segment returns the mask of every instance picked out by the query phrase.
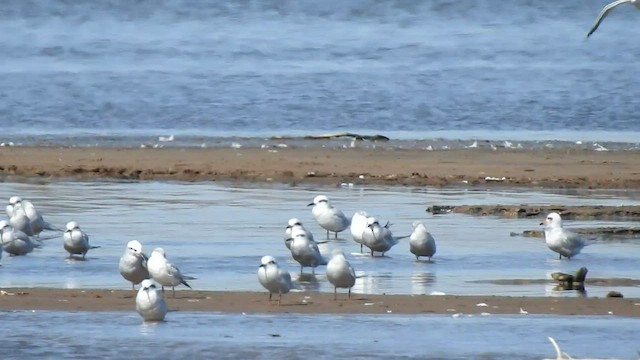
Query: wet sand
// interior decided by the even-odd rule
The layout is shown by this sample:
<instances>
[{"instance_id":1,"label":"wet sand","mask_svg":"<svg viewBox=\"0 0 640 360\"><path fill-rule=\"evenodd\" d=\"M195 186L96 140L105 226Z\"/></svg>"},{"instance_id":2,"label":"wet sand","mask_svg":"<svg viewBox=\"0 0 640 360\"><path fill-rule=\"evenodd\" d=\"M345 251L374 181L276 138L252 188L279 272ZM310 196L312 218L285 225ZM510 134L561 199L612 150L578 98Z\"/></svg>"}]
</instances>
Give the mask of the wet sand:
<instances>
[{"instance_id":1,"label":"wet sand","mask_svg":"<svg viewBox=\"0 0 640 360\"><path fill-rule=\"evenodd\" d=\"M640 299L612 298L569 298L482 296L424 295L372 295L352 294L352 299L347 299L347 293L339 293L338 300L334 302L332 293L316 293L294 292L284 295L280 306L276 301L269 305L267 292L181 291L176 292L175 299L169 291L164 294L170 309L180 311L229 312L238 313L316 313L339 314L466 314L522 314L521 309L529 314L586 315L611 315L631 317L640 317ZM136 291L128 290L20 288L5 289L0 298L0 310L118 311L134 311Z\"/></svg>"},{"instance_id":2,"label":"wet sand","mask_svg":"<svg viewBox=\"0 0 640 360\"><path fill-rule=\"evenodd\" d=\"M394 149L329 149L320 147L299 149L289 148L268 149L248 148L235 149L223 148L162 148L158 149L140 148L73 148L41 147L1 147L0 152L0 177L5 181L26 181L34 178L47 180L64 178L79 179L168 180L189 181L244 181L255 182L339 184L345 183L381 185L443 186L516 186L558 188L615 188L640 189L640 152L600 152L581 150L487 150L483 149L426 151L417 149L410 150Z\"/></svg>"}]
</instances>

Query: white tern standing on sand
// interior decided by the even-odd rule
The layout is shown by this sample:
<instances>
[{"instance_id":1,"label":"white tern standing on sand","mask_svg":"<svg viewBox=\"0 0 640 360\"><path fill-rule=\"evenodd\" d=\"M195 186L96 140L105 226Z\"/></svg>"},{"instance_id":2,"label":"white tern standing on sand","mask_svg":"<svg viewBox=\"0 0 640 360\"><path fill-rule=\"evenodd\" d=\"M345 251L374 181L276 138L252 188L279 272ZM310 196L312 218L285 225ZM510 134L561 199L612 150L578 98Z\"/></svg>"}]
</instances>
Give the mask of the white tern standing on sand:
<instances>
[{"instance_id":1,"label":"white tern standing on sand","mask_svg":"<svg viewBox=\"0 0 640 360\"><path fill-rule=\"evenodd\" d=\"M348 299L351 295L351 288L355 285L356 277L354 269L346 259L343 251L339 249L335 249L332 253L332 257L327 265L326 272L327 279L334 287L334 300L337 300L337 288L348 288Z\"/></svg>"},{"instance_id":2,"label":"white tern standing on sand","mask_svg":"<svg viewBox=\"0 0 640 360\"><path fill-rule=\"evenodd\" d=\"M152 279L162 286L163 292L165 286L172 286L172 296L175 296L175 285L183 284L189 288L192 287L185 281L194 278L183 276L178 268L167 260L165 252L162 248L155 248L147 262L147 268Z\"/></svg>"},{"instance_id":3,"label":"white tern standing on sand","mask_svg":"<svg viewBox=\"0 0 640 360\"><path fill-rule=\"evenodd\" d=\"M288 271L279 267L274 257L270 256L263 256L261 259L261 264L258 269L257 275L260 283L269 293L269 303L271 303L273 293L279 295L278 304L281 304L282 294L285 294L289 292L293 286L292 285L291 277Z\"/></svg>"}]
</instances>

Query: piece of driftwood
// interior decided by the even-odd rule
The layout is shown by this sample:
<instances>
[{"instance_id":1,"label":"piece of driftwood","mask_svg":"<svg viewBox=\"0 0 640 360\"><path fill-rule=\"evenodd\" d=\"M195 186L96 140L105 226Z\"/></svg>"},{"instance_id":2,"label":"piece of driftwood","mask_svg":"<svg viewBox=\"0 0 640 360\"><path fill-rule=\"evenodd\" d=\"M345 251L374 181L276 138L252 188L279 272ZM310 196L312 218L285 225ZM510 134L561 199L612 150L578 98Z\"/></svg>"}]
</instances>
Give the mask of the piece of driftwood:
<instances>
[{"instance_id":1,"label":"piece of driftwood","mask_svg":"<svg viewBox=\"0 0 640 360\"><path fill-rule=\"evenodd\" d=\"M313 135L306 135L302 137L303 139L314 140L325 140L335 138L345 137L352 138L358 140L381 141L388 141L391 139L386 136L377 134L371 135L363 135L354 133L346 132L339 132L337 133L332 133ZM274 136L273 139L292 139L297 138L292 136Z\"/></svg>"}]
</instances>

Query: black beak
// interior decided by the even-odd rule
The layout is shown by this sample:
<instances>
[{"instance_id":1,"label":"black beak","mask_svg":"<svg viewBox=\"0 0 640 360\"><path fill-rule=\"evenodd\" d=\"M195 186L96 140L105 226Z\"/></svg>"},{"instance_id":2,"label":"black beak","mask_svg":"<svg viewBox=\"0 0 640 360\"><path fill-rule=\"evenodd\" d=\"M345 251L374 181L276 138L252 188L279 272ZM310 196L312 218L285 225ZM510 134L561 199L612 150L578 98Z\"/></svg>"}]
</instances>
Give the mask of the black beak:
<instances>
[{"instance_id":1,"label":"black beak","mask_svg":"<svg viewBox=\"0 0 640 360\"><path fill-rule=\"evenodd\" d=\"M315 205L313 202L311 203L310 203L306 206L311 206Z\"/></svg>"},{"instance_id":2,"label":"black beak","mask_svg":"<svg viewBox=\"0 0 640 360\"><path fill-rule=\"evenodd\" d=\"M544 221L539 224L540 225L544 225Z\"/></svg>"},{"instance_id":3,"label":"black beak","mask_svg":"<svg viewBox=\"0 0 640 360\"><path fill-rule=\"evenodd\" d=\"M265 267L265 264L262 264L258 267L261 268Z\"/></svg>"}]
</instances>

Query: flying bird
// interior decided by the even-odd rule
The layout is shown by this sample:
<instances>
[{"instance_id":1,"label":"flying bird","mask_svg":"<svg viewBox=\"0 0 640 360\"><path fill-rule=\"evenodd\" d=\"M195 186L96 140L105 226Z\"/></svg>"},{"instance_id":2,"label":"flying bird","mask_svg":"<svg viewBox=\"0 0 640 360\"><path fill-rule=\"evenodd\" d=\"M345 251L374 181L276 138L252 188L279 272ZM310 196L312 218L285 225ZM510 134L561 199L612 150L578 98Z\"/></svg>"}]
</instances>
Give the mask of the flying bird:
<instances>
[{"instance_id":1,"label":"flying bird","mask_svg":"<svg viewBox=\"0 0 640 360\"><path fill-rule=\"evenodd\" d=\"M640 0L618 0L612 2L608 4L602 9L597 18L595 22L590 30L587 35L587 38L595 32L600 25L604 19L613 9L619 5L626 4L634 5L638 9L640 9Z\"/></svg>"}]
</instances>

